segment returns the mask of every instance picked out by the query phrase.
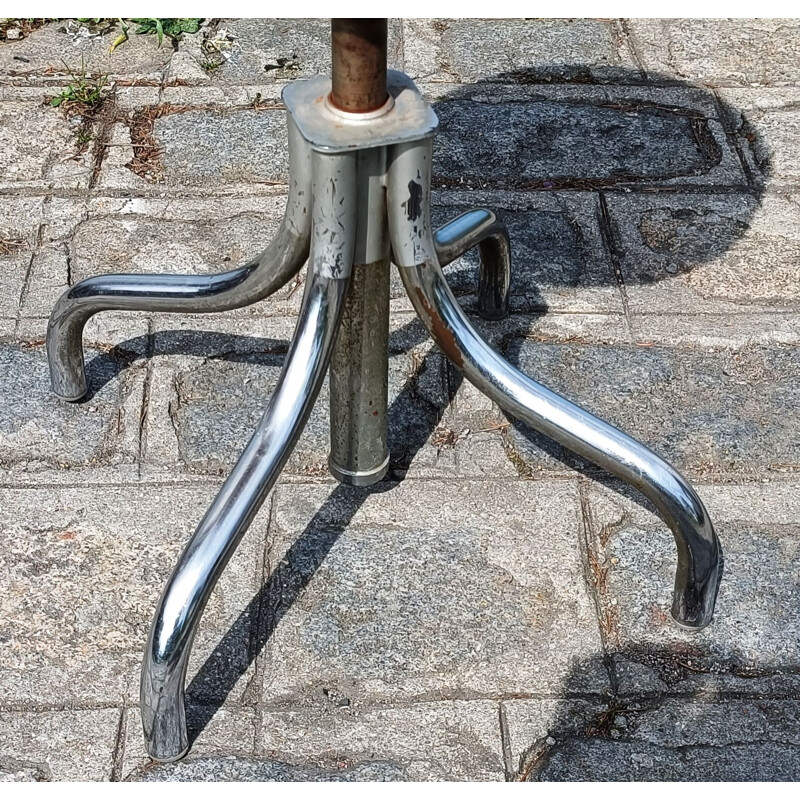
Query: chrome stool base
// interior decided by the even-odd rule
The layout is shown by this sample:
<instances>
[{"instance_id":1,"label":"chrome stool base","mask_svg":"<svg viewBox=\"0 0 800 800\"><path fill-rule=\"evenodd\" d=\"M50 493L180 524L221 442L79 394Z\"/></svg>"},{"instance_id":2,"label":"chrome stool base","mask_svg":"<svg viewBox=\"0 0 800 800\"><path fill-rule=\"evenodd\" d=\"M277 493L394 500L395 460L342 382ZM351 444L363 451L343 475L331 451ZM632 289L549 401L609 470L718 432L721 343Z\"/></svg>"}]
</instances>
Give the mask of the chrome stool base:
<instances>
[{"instance_id":1,"label":"chrome stool base","mask_svg":"<svg viewBox=\"0 0 800 800\"><path fill-rule=\"evenodd\" d=\"M330 84L323 79L295 83L284 92L288 118L291 181L285 216L275 239L260 258L236 270L209 277L115 275L90 278L69 289L58 302L49 321L47 344L54 393L66 400L79 400L86 392L81 335L87 319L98 311L130 309L195 313L234 309L263 299L291 280L309 258L302 309L280 379L258 428L185 549L159 600L145 653L141 679L141 707L147 750L156 761L174 761L188 751L184 690L187 665L194 636L214 585L279 475L306 423L330 364L331 374L331 472L341 482L363 487L383 478L388 468L387 421L389 262L395 262L414 307L440 350L478 388L510 414L590 460L641 491L652 501L674 534L678 557L672 613L679 625L696 631L711 622L721 571L721 548L701 499L678 472L642 444L530 379L496 353L472 326L447 285L441 267L476 245L480 252L478 307L484 317L495 320L507 314L511 264L507 232L489 210L472 210L434 232L430 225L431 153L437 118L406 76L390 72L391 108L366 121L356 114L338 115L335 127L328 124L329 107L323 102Z\"/></svg>"}]
</instances>

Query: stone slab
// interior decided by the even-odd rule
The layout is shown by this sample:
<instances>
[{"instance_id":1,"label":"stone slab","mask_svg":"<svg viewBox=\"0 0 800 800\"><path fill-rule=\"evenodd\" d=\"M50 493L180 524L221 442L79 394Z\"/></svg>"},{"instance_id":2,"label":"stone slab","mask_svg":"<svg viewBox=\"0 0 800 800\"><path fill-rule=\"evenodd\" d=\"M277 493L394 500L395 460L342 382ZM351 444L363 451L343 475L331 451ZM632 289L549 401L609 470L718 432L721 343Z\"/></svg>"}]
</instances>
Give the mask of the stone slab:
<instances>
[{"instance_id":1,"label":"stone slab","mask_svg":"<svg viewBox=\"0 0 800 800\"><path fill-rule=\"evenodd\" d=\"M602 690L608 682L601 660L594 609L585 590L579 545L580 525L575 487L571 482L447 482L406 480L400 485L379 487L377 492L358 492L342 487L281 486L278 490L269 560L270 584L264 695L268 702L322 698L325 692L337 692L357 704L373 699L420 699L560 691L565 677L583 663L575 679L586 690Z\"/></svg>"},{"instance_id":2,"label":"stone slab","mask_svg":"<svg viewBox=\"0 0 800 800\"><path fill-rule=\"evenodd\" d=\"M107 781L111 778L114 755L120 723L121 709L109 708L94 710L79 710L0 712L0 774L2 780L23 781Z\"/></svg>"},{"instance_id":3,"label":"stone slab","mask_svg":"<svg viewBox=\"0 0 800 800\"><path fill-rule=\"evenodd\" d=\"M800 345L800 314L786 308L781 312L744 314L637 314L632 318L631 323L635 339L640 344L665 344L683 347L696 346L706 349L744 348L753 345Z\"/></svg>"},{"instance_id":4,"label":"stone slab","mask_svg":"<svg viewBox=\"0 0 800 800\"><path fill-rule=\"evenodd\" d=\"M99 193L90 196L86 204L87 211L81 223L88 219L103 218L129 223L144 219L163 220L174 223L210 223L223 214L233 219L261 213L276 221L280 221L285 206L286 192L280 188L271 194L254 197L248 195L204 196L182 195L176 197L165 193L146 195L118 195Z\"/></svg>"},{"instance_id":5,"label":"stone slab","mask_svg":"<svg viewBox=\"0 0 800 800\"><path fill-rule=\"evenodd\" d=\"M85 220L91 202L83 193L55 192L46 194L43 200L43 207L40 220L43 226L41 233L42 241L44 245L64 242L69 240L80 223Z\"/></svg>"},{"instance_id":6,"label":"stone slab","mask_svg":"<svg viewBox=\"0 0 800 800\"><path fill-rule=\"evenodd\" d=\"M552 754L538 776L540 781L688 781L795 781L800 763L800 747L768 743L748 743L735 745L721 749L714 745L694 748L684 751L667 749L652 745L604 740L574 740Z\"/></svg>"},{"instance_id":7,"label":"stone slab","mask_svg":"<svg viewBox=\"0 0 800 800\"><path fill-rule=\"evenodd\" d=\"M529 477L543 472L544 463L520 461L515 447L509 419L498 407L461 375L457 369L451 367L449 380L453 399L437 429L435 439L441 449L453 449L456 473L466 476L484 476L491 479L521 477ZM510 339L522 336L533 343L580 342L605 342L611 344L630 341L624 317L612 315L548 314L535 316L515 314L502 321L482 324L482 333L490 344L501 351ZM546 465L551 472L557 465L551 462ZM476 318L479 327L482 321Z\"/></svg>"},{"instance_id":8,"label":"stone slab","mask_svg":"<svg viewBox=\"0 0 800 800\"><path fill-rule=\"evenodd\" d=\"M0 695L4 704L120 703L138 701L140 664L155 603L186 542L215 495L217 486L158 487L105 485L101 488L64 488L4 489L0 517L4 546L1 554L3 669L0 675ZM259 583L267 508L252 526L225 571L205 611L189 666L190 694L195 700L214 699L227 692L239 700L254 671L248 655L251 622L246 612ZM194 678L202 665L201 678Z\"/></svg>"},{"instance_id":9,"label":"stone slab","mask_svg":"<svg viewBox=\"0 0 800 800\"><path fill-rule=\"evenodd\" d=\"M404 779L404 773L394 764L380 761L360 764L350 769L332 770L321 770L313 767L299 766L269 760L234 756L220 757L190 757L175 764L154 764L128 779L146 782L166 781L203 782L335 782L383 782Z\"/></svg>"},{"instance_id":10,"label":"stone slab","mask_svg":"<svg viewBox=\"0 0 800 800\"><path fill-rule=\"evenodd\" d=\"M0 405L0 463L5 468L24 465L29 470L67 470L73 468L130 464L138 456L138 433L142 396L143 370L122 368L127 360L124 353L109 353L90 348L87 353L87 374L90 387L90 398L79 404L64 403L52 394L46 355L43 340L33 343L9 343L0 345L0 375L4 384L3 393L10 400Z\"/></svg>"},{"instance_id":11,"label":"stone slab","mask_svg":"<svg viewBox=\"0 0 800 800\"><path fill-rule=\"evenodd\" d=\"M285 317L230 318L227 314L186 316L155 315L153 374L146 425L146 461L143 467L149 479L189 477L193 472L227 473L255 428L273 390L296 320ZM390 326L390 400L392 404L389 426L393 469L408 474L517 477L517 469L505 452L504 437L509 423L487 399L452 369L447 370L413 314L393 315ZM533 317L514 315L501 323L486 323L484 333L495 344L512 335L524 335L535 341L628 341L623 319L612 315L549 314ZM326 467L328 448L328 389L326 383L288 470L288 477L329 478ZM455 391L454 401L448 405L447 396ZM176 440L176 422L181 426Z\"/></svg>"},{"instance_id":12,"label":"stone slab","mask_svg":"<svg viewBox=\"0 0 800 800\"><path fill-rule=\"evenodd\" d=\"M155 122L152 134L163 152L161 158L167 184L174 185L202 186L210 189L223 188L227 185L284 184L288 183L288 149L285 112L273 109L224 111L188 110L159 117Z\"/></svg>"},{"instance_id":13,"label":"stone slab","mask_svg":"<svg viewBox=\"0 0 800 800\"><path fill-rule=\"evenodd\" d=\"M259 747L262 754L274 760L312 769L316 767L335 776L337 772L392 767L391 778L415 781L456 780L482 781L503 779L504 771L497 703L490 701L450 701L354 710L347 706L263 712Z\"/></svg>"},{"instance_id":14,"label":"stone slab","mask_svg":"<svg viewBox=\"0 0 800 800\"><path fill-rule=\"evenodd\" d=\"M283 212L284 198L276 197L247 202L239 200L174 201L166 210L164 201L130 200L111 200L93 205L87 218L76 226L70 244L71 276L73 283L97 274L122 273L208 275L242 266L262 252L274 235Z\"/></svg>"},{"instance_id":15,"label":"stone slab","mask_svg":"<svg viewBox=\"0 0 800 800\"><path fill-rule=\"evenodd\" d=\"M751 195L711 195L701 194L655 195L614 193L607 196L608 211L630 308L634 315L656 313L747 313L784 307L797 308L800 297L800 207L797 195L768 194L761 201Z\"/></svg>"},{"instance_id":16,"label":"stone slab","mask_svg":"<svg viewBox=\"0 0 800 800\"><path fill-rule=\"evenodd\" d=\"M615 720L615 726L631 738L668 747L691 747L714 746L724 749L745 742L768 742L795 746L800 745L800 703L796 700L772 700L768 699L746 700L731 699L687 702L685 698L667 698L659 703L628 703Z\"/></svg>"},{"instance_id":17,"label":"stone slab","mask_svg":"<svg viewBox=\"0 0 800 800\"><path fill-rule=\"evenodd\" d=\"M19 199L15 201L20 210L28 212L27 224L38 226L38 240L36 250L31 259L29 272L19 305L19 312L22 317L48 317L60 296L67 287L71 268L69 257L69 241L76 228L86 216L86 204L83 199L71 197L48 196L43 198Z\"/></svg>"},{"instance_id":18,"label":"stone slab","mask_svg":"<svg viewBox=\"0 0 800 800\"><path fill-rule=\"evenodd\" d=\"M91 316L84 329L83 340L90 394L97 394L111 378L124 380L127 369L133 374L137 368L146 366L145 362L138 362L137 358L143 357L148 350L148 333L151 317L143 312L105 312ZM31 347L39 347L44 344L48 323L48 316L24 317L20 319L10 343ZM109 362L113 362L114 370L108 372L105 368Z\"/></svg>"},{"instance_id":19,"label":"stone slab","mask_svg":"<svg viewBox=\"0 0 800 800\"><path fill-rule=\"evenodd\" d=\"M521 336L543 343L590 343L615 345L633 342L627 320L623 314L587 313L562 313L549 310L546 314L513 314L501 321L486 321L474 315L471 320L483 337L497 350L502 350L508 340Z\"/></svg>"},{"instance_id":20,"label":"stone slab","mask_svg":"<svg viewBox=\"0 0 800 800\"><path fill-rule=\"evenodd\" d=\"M281 84L298 79L306 79L330 72L330 20L315 18L261 19L222 18L213 22L202 34L184 37L178 51L190 57L196 66L190 73L187 65L179 76L184 80L189 76L199 83L196 67L204 68L206 79L215 84L257 84L270 81ZM389 23L388 51L390 68L400 68L401 49L400 20L391 19ZM221 40L224 30L227 40L220 53L215 51L208 41Z\"/></svg>"},{"instance_id":21,"label":"stone slab","mask_svg":"<svg viewBox=\"0 0 800 800\"><path fill-rule=\"evenodd\" d=\"M102 191L126 190L131 191L146 192L151 182L148 178L134 171L133 167L136 163L137 154L132 135L132 126L124 122L114 122L110 126L105 135L101 153L102 159L99 172L93 186ZM137 140L136 144L140 147L143 142Z\"/></svg>"},{"instance_id":22,"label":"stone slab","mask_svg":"<svg viewBox=\"0 0 800 800\"><path fill-rule=\"evenodd\" d=\"M69 276L73 283L94 275L121 273L209 275L237 268L258 257L268 245L278 228L285 205L285 196L240 197L163 200L159 198L96 198L90 203L87 215L76 222L67 251L70 261ZM227 319L256 315L275 316L298 313L302 297L302 274L264 301L242 309L225 312ZM63 251L67 245L53 245L60 248L49 264L44 254L34 266L30 292L42 296L53 293L50 285L66 279Z\"/></svg>"},{"instance_id":23,"label":"stone slab","mask_svg":"<svg viewBox=\"0 0 800 800\"><path fill-rule=\"evenodd\" d=\"M791 19L631 19L626 22L637 52L650 79L665 77L717 86L764 85L768 86L797 85L800 81L800 23Z\"/></svg>"},{"instance_id":24,"label":"stone slab","mask_svg":"<svg viewBox=\"0 0 800 800\"><path fill-rule=\"evenodd\" d=\"M640 77L629 50L621 40L614 21L586 19L495 19L491 20L441 19L403 19L405 46L405 69L414 79L455 81L464 83L485 80L526 83L575 81L579 82L614 81L629 82L632 76Z\"/></svg>"},{"instance_id":25,"label":"stone slab","mask_svg":"<svg viewBox=\"0 0 800 800\"><path fill-rule=\"evenodd\" d=\"M297 324L296 316L263 316L252 314L234 317L228 312L205 314L157 314L152 317L153 341L153 353L156 357L165 356L197 356L223 360L226 356L283 353L287 351Z\"/></svg>"},{"instance_id":26,"label":"stone slab","mask_svg":"<svg viewBox=\"0 0 800 800\"><path fill-rule=\"evenodd\" d=\"M221 59L220 67L208 71L213 82L250 84L271 81L286 82L297 79L305 79L330 71L330 22L324 19L221 19L215 27L218 32L224 29L232 41L229 49L224 53L229 57Z\"/></svg>"},{"instance_id":27,"label":"stone slab","mask_svg":"<svg viewBox=\"0 0 800 800\"><path fill-rule=\"evenodd\" d=\"M797 556L800 538L790 486L769 483L752 486L697 486L698 493L707 503L722 544L725 563L715 616L710 626L696 633L684 632L671 623L670 610L676 558L672 536L661 521L626 496L592 485L587 494L592 537L591 556L607 645L615 654L616 672L622 693L702 691L712 694L727 691L770 694L794 693L797 689L798 633L800 626Z\"/></svg>"},{"instance_id":28,"label":"stone slab","mask_svg":"<svg viewBox=\"0 0 800 800\"><path fill-rule=\"evenodd\" d=\"M12 102L0 102L0 128L5 132L0 147L0 189L42 188L85 189L88 185L91 174L91 164L88 151L80 154L76 148L77 127L60 109L45 107L40 103Z\"/></svg>"},{"instance_id":29,"label":"stone slab","mask_svg":"<svg viewBox=\"0 0 800 800\"><path fill-rule=\"evenodd\" d=\"M134 82L130 86L119 83L115 83L114 104L117 111L122 113L140 110L144 108L157 106L161 102L168 102L164 96L168 87L161 85L138 85Z\"/></svg>"},{"instance_id":30,"label":"stone slab","mask_svg":"<svg viewBox=\"0 0 800 800\"><path fill-rule=\"evenodd\" d=\"M172 106L182 107L184 112L192 107L222 112L243 109L257 105L272 108L278 110L282 109L282 89L284 84L265 82L263 78L259 82L242 85L230 84L205 84L201 86L183 85L179 81L178 85L165 85L153 105ZM171 110L181 113L181 108Z\"/></svg>"},{"instance_id":31,"label":"stone slab","mask_svg":"<svg viewBox=\"0 0 800 800\"><path fill-rule=\"evenodd\" d=\"M25 283L24 290L20 289L17 298L17 311L26 318L48 318L58 300L68 287L70 269L69 252L65 243L42 247L32 259Z\"/></svg>"},{"instance_id":32,"label":"stone slab","mask_svg":"<svg viewBox=\"0 0 800 800\"><path fill-rule=\"evenodd\" d=\"M526 374L641 441L689 475L727 475L760 476L795 469L800 462L795 419L798 406L795 389L800 362L796 348L752 346L736 350L701 350L695 347L641 346L548 345L522 338L507 342L505 355ZM511 426L511 445L525 465L563 469L564 464L586 468L586 463L518 423Z\"/></svg>"},{"instance_id":33,"label":"stone slab","mask_svg":"<svg viewBox=\"0 0 800 800\"><path fill-rule=\"evenodd\" d=\"M13 259L0 257L0 296L0 317L10 320L14 320L17 314L19 303L28 270L28 264L21 259Z\"/></svg>"},{"instance_id":34,"label":"stone slab","mask_svg":"<svg viewBox=\"0 0 800 800\"><path fill-rule=\"evenodd\" d=\"M259 336L249 335L253 328L250 324L239 330L228 325L221 332L198 341L191 336L158 334L159 348L174 355L153 359L154 373L147 427L147 462L200 474L227 474L261 420L282 369L291 328L285 319L267 318ZM446 366L431 342L417 343L417 337L402 343L400 331L390 347L389 384L389 445L393 468L403 471L437 467L438 453L430 439L447 404ZM329 386L327 377L313 410L286 468L288 473L310 477L326 476L329 450ZM196 321L203 331L203 320Z\"/></svg>"},{"instance_id":35,"label":"stone slab","mask_svg":"<svg viewBox=\"0 0 800 800\"><path fill-rule=\"evenodd\" d=\"M109 54L109 48L122 31L118 23L96 27L79 25L76 20L62 20L54 21L32 32L20 41L4 42L0 55L0 80L33 82L37 80L51 82L62 81L66 84L70 77L66 67L78 74L83 66L88 74L101 74L118 81L133 80L137 82L160 82L163 70L170 60L172 52L168 38L160 48L155 35L135 35L133 25L129 33L129 39Z\"/></svg>"},{"instance_id":36,"label":"stone slab","mask_svg":"<svg viewBox=\"0 0 800 800\"><path fill-rule=\"evenodd\" d=\"M31 101L44 104L48 97L52 97L52 87L24 85L11 86L0 84L0 102L11 101Z\"/></svg>"},{"instance_id":37,"label":"stone slab","mask_svg":"<svg viewBox=\"0 0 800 800\"><path fill-rule=\"evenodd\" d=\"M17 198L1 197L0 202L0 317L16 318L35 247L38 243L39 223L42 213L43 200L39 198Z\"/></svg>"},{"instance_id":38,"label":"stone slab","mask_svg":"<svg viewBox=\"0 0 800 800\"><path fill-rule=\"evenodd\" d=\"M762 479L761 481L729 486L708 484L703 486L702 492L704 500L715 521L729 523L749 523L755 520L766 525L783 526L794 524L800 514L800 494L790 477L778 480Z\"/></svg>"},{"instance_id":39,"label":"stone slab","mask_svg":"<svg viewBox=\"0 0 800 800\"><path fill-rule=\"evenodd\" d=\"M744 181L742 167L724 135L715 98L704 91L687 87L654 91L640 87L611 87L604 90L588 86L503 87L455 87L448 93L438 89L434 104L441 123L435 146L434 175L436 185L469 188L591 188L595 186L650 184L741 185ZM164 152L161 159L168 186L207 187L219 191L231 186L284 184L287 179L287 147L283 112L272 108L252 109L199 108L171 106L171 112L156 118L152 134Z\"/></svg>"},{"instance_id":40,"label":"stone slab","mask_svg":"<svg viewBox=\"0 0 800 800\"><path fill-rule=\"evenodd\" d=\"M527 779L546 781L557 780L668 781L783 781L796 779L800 765L800 750L797 701L745 701L703 702L669 699L657 706L629 705L609 711L588 735L546 740L550 744L532 767Z\"/></svg>"},{"instance_id":41,"label":"stone slab","mask_svg":"<svg viewBox=\"0 0 800 800\"><path fill-rule=\"evenodd\" d=\"M724 89L719 92L732 130L755 182L773 191L783 186L795 187L800 179L800 159L796 145L800 130L800 112L798 108L800 93L797 89L764 88L760 89Z\"/></svg>"},{"instance_id":42,"label":"stone slab","mask_svg":"<svg viewBox=\"0 0 800 800\"><path fill-rule=\"evenodd\" d=\"M800 706L796 700L695 700L683 697L651 700L628 699L608 705L584 700L516 700L503 703L516 780L546 780L571 778L575 780L646 780L650 778L680 780L717 779L724 776L713 764L716 749L724 753L732 750L745 759L737 768L738 779L749 780L747 769L769 781L797 768ZM574 757L574 761L567 767L567 760ZM603 761L610 759L612 769Z\"/></svg>"}]
</instances>

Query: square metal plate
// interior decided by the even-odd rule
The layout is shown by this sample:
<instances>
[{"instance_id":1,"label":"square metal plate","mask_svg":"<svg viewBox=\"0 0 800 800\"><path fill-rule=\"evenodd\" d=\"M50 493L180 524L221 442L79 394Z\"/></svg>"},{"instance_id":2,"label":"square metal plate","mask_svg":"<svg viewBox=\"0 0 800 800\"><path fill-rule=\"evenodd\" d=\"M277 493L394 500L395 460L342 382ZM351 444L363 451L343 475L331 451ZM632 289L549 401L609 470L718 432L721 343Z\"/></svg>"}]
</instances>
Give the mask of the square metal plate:
<instances>
[{"instance_id":1,"label":"square metal plate","mask_svg":"<svg viewBox=\"0 0 800 800\"><path fill-rule=\"evenodd\" d=\"M282 93L283 100L301 134L313 149L333 153L383 146L422 139L434 132L438 126L438 118L410 78L402 72L389 70L387 74L388 91L394 100L393 107L381 116L366 118L356 118L360 115L347 115L330 108L326 100L331 90L331 77L320 76L307 80L298 80L285 87Z\"/></svg>"}]
</instances>

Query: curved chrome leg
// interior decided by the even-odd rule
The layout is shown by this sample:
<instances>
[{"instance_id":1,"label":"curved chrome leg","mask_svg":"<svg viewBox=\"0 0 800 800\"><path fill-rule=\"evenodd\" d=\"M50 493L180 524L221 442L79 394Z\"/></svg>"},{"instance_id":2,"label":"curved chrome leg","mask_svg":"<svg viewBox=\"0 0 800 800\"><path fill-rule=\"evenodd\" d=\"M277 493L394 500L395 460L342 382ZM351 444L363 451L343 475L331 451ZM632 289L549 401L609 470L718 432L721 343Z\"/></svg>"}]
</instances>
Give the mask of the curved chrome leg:
<instances>
[{"instance_id":1,"label":"curved chrome leg","mask_svg":"<svg viewBox=\"0 0 800 800\"><path fill-rule=\"evenodd\" d=\"M499 222L493 212L487 209L476 209L464 213L437 229L433 234L436 253L440 266L446 266L477 244L479 248L480 264L477 312L485 319L498 320L507 316L509 309L509 293L511 277L511 260L509 236L506 226Z\"/></svg>"},{"instance_id":2,"label":"curved chrome leg","mask_svg":"<svg viewBox=\"0 0 800 800\"><path fill-rule=\"evenodd\" d=\"M711 622L721 570L721 549L706 510L694 490L676 470L642 444L527 377L496 353L472 327L450 290L438 263L429 220L431 139L395 146L391 155L388 179L388 217L394 262L399 266L404 285L421 319L442 351L479 389L514 416L641 490L654 504L675 535L678 557L672 615L680 625L697 630Z\"/></svg>"},{"instance_id":3,"label":"curved chrome leg","mask_svg":"<svg viewBox=\"0 0 800 800\"><path fill-rule=\"evenodd\" d=\"M68 402L80 400L87 392L81 335L88 319L98 312L112 310L135 310L194 313L217 312L238 308L258 301L275 292L298 272L307 259L310 237L310 151L288 115L291 186L284 218L274 239L260 257L240 268L220 274L205 276L121 274L91 277L80 282L66 291L58 301L50 317L47 334L47 347L53 393Z\"/></svg>"},{"instance_id":4,"label":"curved chrome leg","mask_svg":"<svg viewBox=\"0 0 800 800\"><path fill-rule=\"evenodd\" d=\"M280 378L261 423L186 548L161 597L154 618L142 668L141 683L141 708L146 745L150 756L161 762L179 759L188 748L184 700L185 675L193 638L208 598L221 573L286 462L314 404L329 362L350 281L355 237L355 154L331 155L313 154L313 227L309 273L296 332Z\"/></svg>"}]
</instances>

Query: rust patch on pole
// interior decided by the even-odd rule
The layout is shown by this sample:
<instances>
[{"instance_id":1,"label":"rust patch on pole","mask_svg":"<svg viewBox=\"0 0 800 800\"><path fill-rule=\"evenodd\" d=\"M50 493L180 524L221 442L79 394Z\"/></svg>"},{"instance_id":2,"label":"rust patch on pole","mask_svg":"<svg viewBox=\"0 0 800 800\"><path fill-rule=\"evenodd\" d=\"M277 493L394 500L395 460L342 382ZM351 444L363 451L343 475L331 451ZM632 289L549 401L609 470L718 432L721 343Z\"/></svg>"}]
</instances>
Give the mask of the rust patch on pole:
<instances>
[{"instance_id":1,"label":"rust patch on pole","mask_svg":"<svg viewBox=\"0 0 800 800\"><path fill-rule=\"evenodd\" d=\"M361 113L373 111L383 106L387 99L387 19L332 19L332 89L330 99L334 106L346 112Z\"/></svg>"}]
</instances>

